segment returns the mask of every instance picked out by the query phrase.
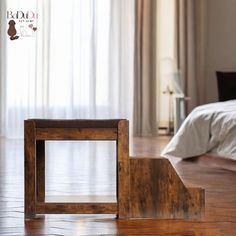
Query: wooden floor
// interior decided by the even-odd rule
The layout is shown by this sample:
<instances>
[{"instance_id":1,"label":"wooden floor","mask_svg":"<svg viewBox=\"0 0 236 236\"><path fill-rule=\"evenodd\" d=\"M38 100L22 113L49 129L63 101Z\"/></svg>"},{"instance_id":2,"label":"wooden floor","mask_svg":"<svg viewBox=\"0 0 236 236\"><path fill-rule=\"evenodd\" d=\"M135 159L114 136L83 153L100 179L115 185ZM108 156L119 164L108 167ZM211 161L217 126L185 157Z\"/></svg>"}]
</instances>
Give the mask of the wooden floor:
<instances>
[{"instance_id":1,"label":"wooden floor","mask_svg":"<svg viewBox=\"0 0 236 236\"><path fill-rule=\"evenodd\" d=\"M23 202L23 167L24 163L23 152L23 140L12 140L0 139L0 235L8 236L21 235L143 235L164 235L173 236L177 235L188 236L199 235L204 236L208 235L215 236L219 235L236 236L236 163L232 161L225 161L207 156L199 158L198 160L184 161L172 161L177 171L186 184L205 188L206 192L206 209L205 216L202 220L194 221L166 220L117 220L114 215L53 215L41 216L37 219L24 221ZM46 154L46 179L47 183L46 188L46 192L49 200L57 195L62 196L61 199L66 199L71 195L82 195L82 199L89 195L91 199L95 194L102 197L115 195L116 184L115 169L115 158L114 154L115 148L115 143L98 142L97 144L85 142L48 142ZM160 151L168 141L169 137L161 137L157 138L138 138L131 140L130 149L131 155L140 156L149 156L154 157L159 155Z\"/></svg>"}]
</instances>

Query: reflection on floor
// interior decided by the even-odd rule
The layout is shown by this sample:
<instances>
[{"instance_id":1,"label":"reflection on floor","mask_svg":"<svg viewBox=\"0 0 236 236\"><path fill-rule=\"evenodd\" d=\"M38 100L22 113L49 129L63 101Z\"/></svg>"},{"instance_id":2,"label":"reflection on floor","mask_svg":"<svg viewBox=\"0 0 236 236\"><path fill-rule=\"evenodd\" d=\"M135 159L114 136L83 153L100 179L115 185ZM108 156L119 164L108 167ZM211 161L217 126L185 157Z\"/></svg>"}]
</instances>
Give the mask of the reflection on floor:
<instances>
[{"instance_id":1,"label":"reflection on floor","mask_svg":"<svg viewBox=\"0 0 236 236\"><path fill-rule=\"evenodd\" d=\"M222 160L211 157L202 157L198 159L190 161L172 161L176 169L186 184L205 188L206 192L206 207L205 218L199 221L149 220L116 220L114 215L47 215L34 220L24 221L23 204L23 168L24 164L23 153L23 140L14 140L0 139L0 235L96 235L199 235L225 235L230 236L236 235L236 172L234 171L236 163ZM116 184L115 169L115 143L101 142L96 143L85 142L48 142L46 148L46 189L47 195L53 196L58 195L68 196L73 195L115 195ZM131 140L130 149L131 156L148 156L154 157L159 155L162 149L170 138L162 136L158 138L136 138Z\"/></svg>"}]
</instances>

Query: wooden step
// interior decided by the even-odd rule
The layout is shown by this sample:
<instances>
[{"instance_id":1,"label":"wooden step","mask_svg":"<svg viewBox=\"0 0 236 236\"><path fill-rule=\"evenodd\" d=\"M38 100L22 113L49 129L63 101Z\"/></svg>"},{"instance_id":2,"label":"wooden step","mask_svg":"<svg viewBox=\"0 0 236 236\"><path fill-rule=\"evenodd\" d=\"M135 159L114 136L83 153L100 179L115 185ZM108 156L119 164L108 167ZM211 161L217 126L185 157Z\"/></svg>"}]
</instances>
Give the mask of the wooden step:
<instances>
[{"instance_id":1,"label":"wooden step","mask_svg":"<svg viewBox=\"0 0 236 236\"><path fill-rule=\"evenodd\" d=\"M204 190L200 188L188 188L185 186L168 159L162 158L146 158L130 157L130 218L146 218L169 219L198 219L203 217L204 213Z\"/></svg>"}]
</instances>

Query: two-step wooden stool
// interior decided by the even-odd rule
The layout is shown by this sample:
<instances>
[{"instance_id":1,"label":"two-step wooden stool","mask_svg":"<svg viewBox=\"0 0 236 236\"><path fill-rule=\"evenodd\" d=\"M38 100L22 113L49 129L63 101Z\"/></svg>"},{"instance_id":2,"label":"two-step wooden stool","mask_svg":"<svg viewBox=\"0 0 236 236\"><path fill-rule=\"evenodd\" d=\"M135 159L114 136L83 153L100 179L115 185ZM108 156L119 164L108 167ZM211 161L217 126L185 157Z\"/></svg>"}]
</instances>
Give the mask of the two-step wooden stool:
<instances>
[{"instance_id":1,"label":"two-step wooden stool","mask_svg":"<svg viewBox=\"0 0 236 236\"><path fill-rule=\"evenodd\" d=\"M59 120L37 119L29 119L24 122L25 130L24 139L25 149L25 219L33 218L38 214L115 214L120 218L147 218L172 219L176 218L181 219L194 219L202 217L204 210L204 190L199 188L186 188L168 160L163 158L139 158L129 157L129 129L127 120ZM80 202L76 203L60 202L45 202L45 142L51 140L107 140L116 141L117 153L116 163L117 167L117 181L116 202Z\"/></svg>"}]
</instances>

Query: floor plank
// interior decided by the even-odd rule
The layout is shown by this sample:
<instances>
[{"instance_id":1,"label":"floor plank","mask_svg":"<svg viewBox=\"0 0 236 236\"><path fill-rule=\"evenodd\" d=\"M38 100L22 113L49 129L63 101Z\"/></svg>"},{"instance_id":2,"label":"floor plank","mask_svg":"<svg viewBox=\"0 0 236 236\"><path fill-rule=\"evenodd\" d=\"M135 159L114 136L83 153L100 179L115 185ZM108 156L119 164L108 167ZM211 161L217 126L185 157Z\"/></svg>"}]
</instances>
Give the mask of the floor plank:
<instances>
[{"instance_id":1,"label":"floor plank","mask_svg":"<svg viewBox=\"0 0 236 236\"><path fill-rule=\"evenodd\" d=\"M0 235L8 236L21 235L143 235L165 235L171 236L180 235L184 236L207 235L216 236L221 235L232 236L236 236L236 173L235 169L236 163L208 156L203 157L189 161L185 161L171 160L177 171L186 184L205 188L206 192L206 210L204 219L196 221L164 220L117 220L114 215L43 215L33 220L24 221L23 204L23 190L24 182L23 175L24 171L23 144L23 140L14 140L0 139ZM69 196L82 195L85 199L85 195L102 195L114 195L116 187L114 153L115 147L115 143L100 142L96 144L92 142L47 142L46 145L46 193L50 199L58 195L63 195L65 199ZM132 139L130 147L132 156L148 156L155 157L159 155L162 149L169 139L168 137L160 137L158 138L140 138Z\"/></svg>"}]
</instances>

